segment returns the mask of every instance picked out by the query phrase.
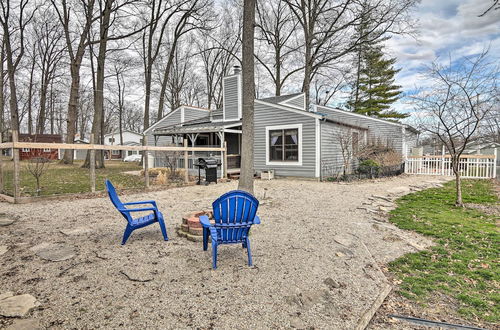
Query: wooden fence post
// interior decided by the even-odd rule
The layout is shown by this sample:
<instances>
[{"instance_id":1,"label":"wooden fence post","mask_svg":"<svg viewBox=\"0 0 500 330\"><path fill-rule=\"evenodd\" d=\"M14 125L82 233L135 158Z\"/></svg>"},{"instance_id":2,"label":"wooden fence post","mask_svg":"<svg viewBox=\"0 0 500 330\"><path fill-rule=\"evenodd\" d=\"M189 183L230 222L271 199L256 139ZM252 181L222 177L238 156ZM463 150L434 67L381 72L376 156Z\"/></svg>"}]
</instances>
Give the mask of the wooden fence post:
<instances>
[{"instance_id":1,"label":"wooden fence post","mask_svg":"<svg viewBox=\"0 0 500 330\"><path fill-rule=\"evenodd\" d=\"M18 142L18 131L13 129L12 133L13 149L12 149L14 165L13 187L14 203L18 203L20 198L20 158L19 151L20 150L15 147L15 143Z\"/></svg>"},{"instance_id":2,"label":"wooden fence post","mask_svg":"<svg viewBox=\"0 0 500 330\"><path fill-rule=\"evenodd\" d=\"M188 143L187 138L184 138L184 162L185 178L185 182L188 183L189 181L189 174L188 172L189 168L188 164L189 160L188 153Z\"/></svg>"},{"instance_id":3,"label":"wooden fence post","mask_svg":"<svg viewBox=\"0 0 500 330\"><path fill-rule=\"evenodd\" d=\"M150 184L149 179L149 155L147 151L145 149L143 152L144 173L145 177L145 184L146 188L149 188ZM147 141L145 135L142 140L143 140L143 146L145 146L147 145Z\"/></svg>"},{"instance_id":4,"label":"wooden fence post","mask_svg":"<svg viewBox=\"0 0 500 330\"><path fill-rule=\"evenodd\" d=\"M228 154L227 149L227 141L224 141L223 162L223 177L226 178L228 177L227 168L228 168L227 163L228 158L227 155Z\"/></svg>"},{"instance_id":5,"label":"wooden fence post","mask_svg":"<svg viewBox=\"0 0 500 330\"><path fill-rule=\"evenodd\" d=\"M96 182L95 163L95 150L94 148L90 150L90 166L89 164L90 172L90 178L91 192L95 192L96 190ZM91 134L90 140L90 144L94 147L95 139L94 134Z\"/></svg>"}]
</instances>

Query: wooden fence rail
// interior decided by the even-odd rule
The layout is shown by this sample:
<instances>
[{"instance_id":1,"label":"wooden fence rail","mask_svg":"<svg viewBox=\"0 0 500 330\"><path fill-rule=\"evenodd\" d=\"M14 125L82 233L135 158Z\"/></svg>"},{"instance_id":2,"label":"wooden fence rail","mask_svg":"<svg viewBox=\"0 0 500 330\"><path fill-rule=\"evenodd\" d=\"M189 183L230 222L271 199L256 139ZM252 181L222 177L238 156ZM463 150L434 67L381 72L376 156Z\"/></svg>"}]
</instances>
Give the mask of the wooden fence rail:
<instances>
[{"instance_id":1,"label":"wooden fence rail","mask_svg":"<svg viewBox=\"0 0 500 330\"><path fill-rule=\"evenodd\" d=\"M184 156L184 164L188 165L188 160L189 152L214 151L222 153L223 176L227 174L226 170L227 162L227 146L219 147L187 147L187 139L183 146L174 147L174 146L163 147L159 146L149 146L145 145L141 146L105 145L94 144L92 137L89 144L44 143L28 142L22 142L18 141L18 136L17 132L13 131L12 136L12 142L0 143L0 150L5 149L11 149L14 163L13 187L14 193L14 203L19 202L20 196L20 167L19 150L24 148L35 149L52 149L75 150L90 150L90 159L94 161L90 161L89 178L91 191L95 193L96 187L95 182L96 178L95 174L95 150L115 150L138 151L146 152L150 151L179 152L183 152ZM1 156L0 159L0 192L3 191L3 166ZM148 171L144 171L145 186L149 188L149 175ZM145 168L149 168L148 157L143 157ZM185 167L185 181L189 181L188 171Z\"/></svg>"}]
</instances>

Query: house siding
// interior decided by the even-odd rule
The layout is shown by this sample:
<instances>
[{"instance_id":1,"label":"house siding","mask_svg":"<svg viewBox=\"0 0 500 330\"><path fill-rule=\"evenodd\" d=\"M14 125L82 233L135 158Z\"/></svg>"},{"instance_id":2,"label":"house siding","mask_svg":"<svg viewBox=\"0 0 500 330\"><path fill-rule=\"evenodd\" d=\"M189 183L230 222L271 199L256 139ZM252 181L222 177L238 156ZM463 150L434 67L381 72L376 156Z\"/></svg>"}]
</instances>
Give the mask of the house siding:
<instances>
[{"instance_id":1,"label":"house siding","mask_svg":"<svg viewBox=\"0 0 500 330\"><path fill-rule=\"evenodd\" d=\"M345 134L352 134L352 132L358 132L359 136L359 142L363 141L365 130L358 130L353 128L349 128L338 124L327 122L321 122L321 145L320 166L321 178L335 176L343 174L343 160L342 149L340 143L340 138ZM354 158L351 162L351 168L347 170L348 174L356 165L356 161Z\"/></svg>"},{"instance_id":2,"label":"house siding","mask_svg":"<svg viewBox=\"0 0 500 330\"><path fill-rule=\"evenodd\" d=\"M305 110L304 108L305 100L305 95L303 94L299 97L297 97L291 100L286 101L281 104L290 105Z\"/></svg>"},{"instance_id":3,"label":"house siding","mask_svg":"<svg viewBox=\"0 0 500 330\"><path fill-rule=\"evenodd\" d=\"M316 138L315 134L316 130L315 126L316 122L315 118L290 111L284 110L274 106L255 102L254 119L254 167L257 172L273 169L276 176L314 177L315 177L316 155ZM288 165L266 165L266 126L289 125L302 124L302 165L298 166Z\"/></svg>"},{"instance_id":4,"label":"house siding","mask_svg":"<svg viewBox=\"0 0 500 330\"><path fill-rule=\"evenodd\" d=\"M209 111L195 108L189 107L185 106L187 107L184 107L184 122L190 121L209 116Z\"/></svg>"},{"instance_id":5,"label":"house siding","mask_svg":"<svg viewBox=\"0 0 500 330\"><path fill-rule=\"evenodd\" d=\"M395 150L403 155L406 151L406 155L410 150L409 146L404 151L403 146L404 139L403 126L372 119L368 117L364 118L358 115L351 114L346 111L342 111L332 110L326 107L318 107L318 112L326 114L331 119L340 122L356 126L360 126L368 129L368 136L369 140L374 140L383 144L391 147ZM409 141L416 141L416 134L407 131L405 138L407 145Z\"/></svg>"},{"instance_id":6,"label":"house siding","mask_svg":"<svg viewBox=\"0 0 500 330\"><path fill-rule=\"evenodd\" d=\"M224 118L226 120L235 120L240 119L239 117L240 112L239 110L241 94L240 87L240 79L241 79L239 75L232 75L224 78L223 82L224 86L223 104Z\"/></svg>"}]
</instances>

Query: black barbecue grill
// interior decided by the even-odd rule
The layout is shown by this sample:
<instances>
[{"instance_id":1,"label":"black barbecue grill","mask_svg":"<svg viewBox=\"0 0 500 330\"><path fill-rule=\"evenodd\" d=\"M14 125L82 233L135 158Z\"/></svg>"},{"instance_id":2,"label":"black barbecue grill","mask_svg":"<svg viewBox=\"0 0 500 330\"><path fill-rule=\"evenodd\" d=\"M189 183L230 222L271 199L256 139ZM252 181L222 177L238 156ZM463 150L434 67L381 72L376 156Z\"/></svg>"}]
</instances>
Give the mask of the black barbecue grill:
<instances>
[{"instance_id":1,"label":"black barbecue grill","mask_svg":"<svg viewBox=\"0 0 500 330\"><path fill-rule=\"evenodd\" d=\"M213 182L217 183L217 170L220 165L221 165L219 161L217 159L211 158L203 158L199 157L197 163L193 164L198 167L199 173L198 181L197 183L198 185L202 184L201 179L201 169L205 170L205 184L210 184L208 183Z\"/></svg>"}]
</instances>

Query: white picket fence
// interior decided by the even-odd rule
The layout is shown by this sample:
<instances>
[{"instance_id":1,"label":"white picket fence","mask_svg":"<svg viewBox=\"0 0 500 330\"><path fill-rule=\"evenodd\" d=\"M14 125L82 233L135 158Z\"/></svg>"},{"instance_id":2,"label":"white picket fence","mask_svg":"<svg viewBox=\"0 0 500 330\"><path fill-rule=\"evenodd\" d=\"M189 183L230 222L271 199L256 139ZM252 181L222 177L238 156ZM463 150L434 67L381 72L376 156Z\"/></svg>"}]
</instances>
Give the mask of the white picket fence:
<instances>
[{"instance_id":1,"label":"white picket fence","mask_svg":"<svg viewBox=\"0 0 500 330\"><path fill-rule=\"evenodd\" d=\"M450 176L454 175L451 163L451 159L450 155L439 155L437 156L418 156L408 157L405 162L405 173L409 174L424 175L433 175ZM496 153L493 155L462 155L459 164L459 170L463 178L482 178L487 179L496 177L496 168L497 156Z\"/></svg>"}]
</instances>

